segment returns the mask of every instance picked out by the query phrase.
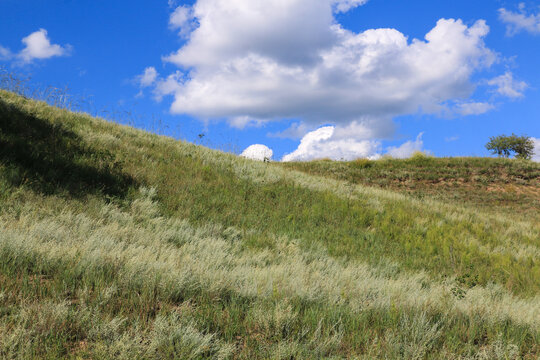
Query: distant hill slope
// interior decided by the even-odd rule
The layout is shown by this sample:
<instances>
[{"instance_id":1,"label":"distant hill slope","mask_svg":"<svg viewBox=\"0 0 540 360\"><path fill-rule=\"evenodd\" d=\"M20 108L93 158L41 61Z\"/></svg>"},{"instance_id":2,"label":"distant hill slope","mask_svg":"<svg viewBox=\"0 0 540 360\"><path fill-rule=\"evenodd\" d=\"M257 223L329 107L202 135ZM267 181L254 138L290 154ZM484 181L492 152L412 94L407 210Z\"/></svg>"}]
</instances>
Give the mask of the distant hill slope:
<instances>
[{"instance_id":1,"label":"distant hill slope","mask_svg":"<svg viewBox=\"0 0 540 360\"><path fill-rule=\"evenodd\" d=\"M286 168L299 170L313 175L326 176L351 183L378 187L412 195L418 198L425 197L462 204L486 211L492 211L521 217L536 218L540 223L540 163L536 162L505 159L485 158L436 158L419 154L404 160L387 158L376 161L360 160L345 162L323 160L308 162L286 163L280 164Z\"/></svg>"},{"instance_id":2,"label":"distant hill slope","mask_svg":"<svg viewBox=\"0 0 540 360\"><path fill-rule=\"evenodd\" d=\"M407 161L341 163L277 164L260 163L63 110L0 90L0 356L4 358L269 358L298 359L329 358L450 359L537 358L540 354L540 228L536 213L538 170L537 164L484 159L419 159ZM477 201L488 188L473 186L469 200L465 191L451 197L446 187L432 195L427 180L438 167L436 182L467 183L468 179L502 179L530 191L519 199ZM395 178L409 178L407 194L392 191ZM391 190L363 186L379 184Z\"/></svg>"}]
</instances>

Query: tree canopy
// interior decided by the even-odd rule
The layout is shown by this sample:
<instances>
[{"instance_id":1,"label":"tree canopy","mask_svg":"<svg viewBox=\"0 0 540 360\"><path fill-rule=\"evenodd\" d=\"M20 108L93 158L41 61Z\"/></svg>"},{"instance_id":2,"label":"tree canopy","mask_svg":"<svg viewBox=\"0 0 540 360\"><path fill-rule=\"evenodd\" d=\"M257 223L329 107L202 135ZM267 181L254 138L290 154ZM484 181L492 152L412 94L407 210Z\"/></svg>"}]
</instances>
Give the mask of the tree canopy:
<instances>
[{"instance_id":1,"label":"tree canopy","mask_svg":"<svg viewBox=\"0 0 540 360\"><path fill-rule=\"evenodd\" d=\"M534 144L531 138L527 136L518 136L515 134L510 135L512 136L503 135L491 137L489 142L486 144L486 148L494 154L507 158L513 155L517 158L522 159L531 159L533 154Z\"/></svg>"}]
</instances>

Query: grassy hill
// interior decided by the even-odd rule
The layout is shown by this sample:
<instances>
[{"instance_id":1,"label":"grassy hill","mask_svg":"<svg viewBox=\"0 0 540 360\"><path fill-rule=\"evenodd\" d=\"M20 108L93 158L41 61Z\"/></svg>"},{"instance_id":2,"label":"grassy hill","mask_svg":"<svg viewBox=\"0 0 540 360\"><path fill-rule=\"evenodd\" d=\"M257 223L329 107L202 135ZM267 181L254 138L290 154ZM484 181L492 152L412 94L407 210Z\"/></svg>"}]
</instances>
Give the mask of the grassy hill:
<instances>
[{"instance_id":1,"label":"grassy hill","mask_svg":"<svg viewBox=\"0 0 540 360\"><path fill-rule=\"evenodd\" d=\"M377 161L371 161L364 159L348 162L339 162L323 160L309 162L281 163L285 168L299 170L316 176L325 176L355 184L378 187L411 195L416 198L427 198L463 204L477 209L519 218L533 218L540 223L540 166L537 162L487 158L436 158L417 153L411 159L401 160L387 158Z\"/></svg>"},{"instance_id":2,"label":"grassy hill","mask_svg":"<svg viewBox=\"0 0 540 360\"><path fill-rule=\"evenodd\" d=\"M349 163L322 161L302 164L275 164L259 163L53 107L0 90L0 357L5 358L168 358L307 359L322 358L487 359L538 358L540 354L540 225L538 218L540 164L490 159L439 159L419 157L409 160L358 161Z\"/></svg>"}]
</instances>

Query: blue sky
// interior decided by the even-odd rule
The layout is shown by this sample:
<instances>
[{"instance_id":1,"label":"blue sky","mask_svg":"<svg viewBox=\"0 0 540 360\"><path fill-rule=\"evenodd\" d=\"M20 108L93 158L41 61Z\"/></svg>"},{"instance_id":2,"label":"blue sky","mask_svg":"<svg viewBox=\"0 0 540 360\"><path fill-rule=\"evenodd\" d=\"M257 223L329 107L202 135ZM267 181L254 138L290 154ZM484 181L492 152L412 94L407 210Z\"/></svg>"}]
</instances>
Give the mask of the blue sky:
<instances>
[{"instance_id":1,"label":"blue sky","mask_svg":"<svg viewBox=\"0 0 540 360\"><path fill-rule=\"evenodd\" d=\"M93 110L106 117L113 113L119 121L179 138L238 153L253 144L263 144L272 149L274 159L304 160L321 157L343 158L376 157L389 153L394 156L408 156L414 150L430 151L437 156L487 156L484 146L490 136L514 132L540 138L540 1L477 0L473 1L317 0L265 1L243 0L149 1L1 0L0 8L0 64L15 72L30 75L34 83L69 88L73 95L92 96Z\"/></svg>"}]
</instances>

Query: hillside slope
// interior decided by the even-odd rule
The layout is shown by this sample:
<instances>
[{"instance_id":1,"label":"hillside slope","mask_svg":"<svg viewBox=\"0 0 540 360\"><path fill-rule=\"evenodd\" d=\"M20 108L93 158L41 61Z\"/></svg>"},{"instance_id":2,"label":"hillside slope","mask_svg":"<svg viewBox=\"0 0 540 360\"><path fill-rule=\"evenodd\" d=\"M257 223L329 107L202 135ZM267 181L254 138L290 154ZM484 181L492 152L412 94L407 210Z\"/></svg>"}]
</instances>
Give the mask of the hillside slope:
<instances>
[{"instance_id":1,"label":"hillside slope","mask_svg":"<svg viewBox=\"0 0 540 360\"><path fill-rule=\"evenodd\" d=\"M486 211L446 198L420 197L364 186L358 182L321 172L317 176L271 164L259 163L56 108L0 91L0 353L1 357L48 358L331 358L537 358L540 354L540 227L534 216L507 216L506 211ZM539 170L538 164L520 165L532 187ZM535 214L530 208L525 199L524 214Z\"/></svg>"},{"instance_id":2,"label":"hillside slope","mask_svg":"<svg viewBox=\"0 0 540 360\"><path fill-rule=\"evenodd\" d=\"M314 175L325 176L352 183L377 187L405 193L417 198L427 198L463 204L484 211L489 211L519 218L535 218L535 221L540 222L540 164L536 162L488 158L436 158L416 153L412 158L403 160L386 158L376 161L362 159L348 162L341 162L322 160L309 162L281 163L284 167L298 170Z\"/></svg>"}]
</instances>

